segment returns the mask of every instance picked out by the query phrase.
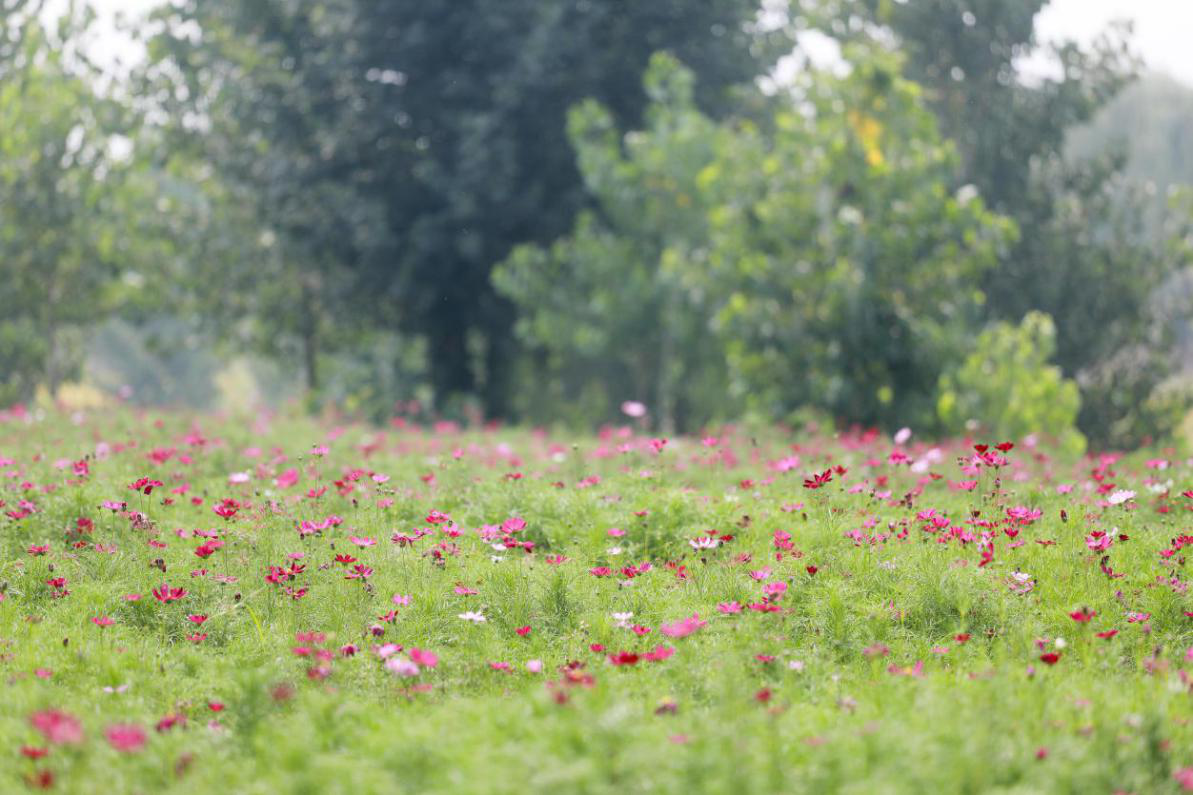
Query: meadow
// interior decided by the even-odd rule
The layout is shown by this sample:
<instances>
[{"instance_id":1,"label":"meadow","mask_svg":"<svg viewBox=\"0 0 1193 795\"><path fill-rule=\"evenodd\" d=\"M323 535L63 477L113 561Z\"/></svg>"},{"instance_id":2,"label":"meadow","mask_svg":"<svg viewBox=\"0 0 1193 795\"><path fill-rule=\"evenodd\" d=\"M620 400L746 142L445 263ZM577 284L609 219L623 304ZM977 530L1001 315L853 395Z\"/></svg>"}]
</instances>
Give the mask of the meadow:
<instances>
[{"instance_id":1,"label":"meadow","mask_svg":"<svg viewBox=\"0 0 1193 795\"><path fill-rule=\"evenodd\" d=\"M155 793L591 793L662 792L809 793L1170 793L1193 789L1193 611L1185 573L1191 461L1174 449L1079 457L1055 453L1043 439L959 439L941 442L861 430L836 434L725 427L698 438L660 438L628 425L585 437L496 428L420 427L398 420L383 428L266 415L244 418L108 410L79 414L0 414L0 755L0 792Z\"/></svg>"}]
</instances>

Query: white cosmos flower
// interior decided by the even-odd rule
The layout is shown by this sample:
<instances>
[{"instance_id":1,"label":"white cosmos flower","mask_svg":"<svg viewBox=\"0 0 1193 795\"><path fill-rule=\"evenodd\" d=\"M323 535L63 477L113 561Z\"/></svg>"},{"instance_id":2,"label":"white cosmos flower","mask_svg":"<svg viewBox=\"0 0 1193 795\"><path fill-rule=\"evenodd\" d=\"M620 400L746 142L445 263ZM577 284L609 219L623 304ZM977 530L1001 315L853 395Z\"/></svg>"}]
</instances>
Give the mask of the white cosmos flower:
<instances>
[{"instance_id":1,"label":"white cosmos flower","mask_svg":"<svg viewBox=\"0 0 1193 795\"><path fill-rule=\"evenodd\" d=\"M475 611L469 611L457 615L461 619L478 623L483 623L487 621L486 617L481 612Z\"/></svg>"}]
</instances>

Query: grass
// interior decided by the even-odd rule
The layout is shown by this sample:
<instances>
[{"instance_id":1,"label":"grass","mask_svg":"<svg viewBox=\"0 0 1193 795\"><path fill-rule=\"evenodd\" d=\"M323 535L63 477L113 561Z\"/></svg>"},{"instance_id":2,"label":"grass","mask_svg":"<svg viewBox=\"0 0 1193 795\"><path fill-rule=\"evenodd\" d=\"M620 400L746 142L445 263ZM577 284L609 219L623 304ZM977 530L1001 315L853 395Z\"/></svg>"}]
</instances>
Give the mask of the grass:
<instances>
[{"instance_id":1,"label":"grass","mask_svg":"<svg viewBox=\"0 0 1193 795\"><path fill-rule=\"evenodd\" d=\"M0 669L5 687L0 719L0 793L44 786L63 792L402 792L1165 793L1193 787L1188 660L1193 631L1181 549L1170 554L1187 518L1188 465L1171 451L1076 461L1022 444L981 466L969 441L896 446L888 437L790 438L722 431L715 442L675 438L660 449L628 430L573 440L529 432L338 428L283 417L250 421L125 412L36 419L10 414L0 428L0 574ZM821 488L805 488L806 475L844 466ZM165 582L187 594L165 604L152 593ZM498 548L501 525L516 516L505 537L534 549ZM266 581L270 566L303 570L277 584ZM129 487L141 477L163 482L147 495ZM229 519L212 511L226 498L236 502ZM203 559L195 549L211 539L224 542ZM707 550L692 541L712 534L720 541Z\"/></svg>"}]
</instances>

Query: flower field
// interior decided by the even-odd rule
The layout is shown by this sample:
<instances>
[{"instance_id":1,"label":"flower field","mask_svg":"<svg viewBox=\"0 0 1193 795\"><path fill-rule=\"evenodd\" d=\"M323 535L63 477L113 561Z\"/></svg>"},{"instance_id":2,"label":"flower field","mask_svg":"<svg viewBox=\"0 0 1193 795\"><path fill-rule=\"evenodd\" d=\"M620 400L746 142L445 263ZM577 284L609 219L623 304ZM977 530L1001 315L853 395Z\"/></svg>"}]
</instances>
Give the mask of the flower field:
<instances>
[{"instance_id":1,"label":"flower field","mask_svg":"<svg viewBox=\"0 0 1193 795\"><path fill-rule=\"evenodd\" d=\"M0 658L0 792L375 792L1160 793L1193 790L1193 610L1185 572L1191 462L1172 449L1121 456L1064 457L1033 439L969 439L940 443L860 431L831 436L721 429L704 438L661 439L623 427L577 438L495 429L337 426L281 417L241 419L125 412L37 417L12 411L0 416Z\"/></svg>"}]
</instances>

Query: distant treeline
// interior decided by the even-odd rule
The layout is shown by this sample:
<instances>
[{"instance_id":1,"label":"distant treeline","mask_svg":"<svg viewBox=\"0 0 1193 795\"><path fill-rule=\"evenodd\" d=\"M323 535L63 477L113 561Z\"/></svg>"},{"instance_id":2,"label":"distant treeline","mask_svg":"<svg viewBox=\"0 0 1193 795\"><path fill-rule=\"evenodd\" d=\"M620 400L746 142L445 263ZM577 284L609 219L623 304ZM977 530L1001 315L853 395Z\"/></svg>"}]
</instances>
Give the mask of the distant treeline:
<instances>
[{"instance_id":1,"label":"distant treeline","mask_svg":"<svg viewBox=\"0 0 1193 795\"><path fill-rule=\"evenodd\" d=\"M90 356L92 381L131 384L134 400L211 399L210 374L236 356L274 362L272 382L300 382L306 398L382 418L413 399L433 414L583 424L613 419L625 399L643 401L656 428L687 431L737 417L786 422L810 415L834 422L954 433L978 422L1005 434L1048 430L1078 445L1123 446L1170 433L1189 407L1173 348L1188 309L1176 285L1193 252L1190 204L1164 184L1162 203L1121 146L1107 110L1132 102L1122 120L1164 112L1166 90L1131 89L1139 68L1127 30L1112 28L1092 46L1039 44L1032 30L1044 0L686 0L174 0L137 24L148 58L117 80L102 79L81 45L93 20L84 8L51 25L36 0L4 0L0 19L0 404L78 379ZM1189 150L1178 139L1132 150L1167 163L1172 185L1190 177L1170 161ZM840 48L834 63L813 65L799 44L818 38ZM1019 72L1026 56L1046 50L1058 68L1046 79Z\"/></svg>"}]
</instances>

